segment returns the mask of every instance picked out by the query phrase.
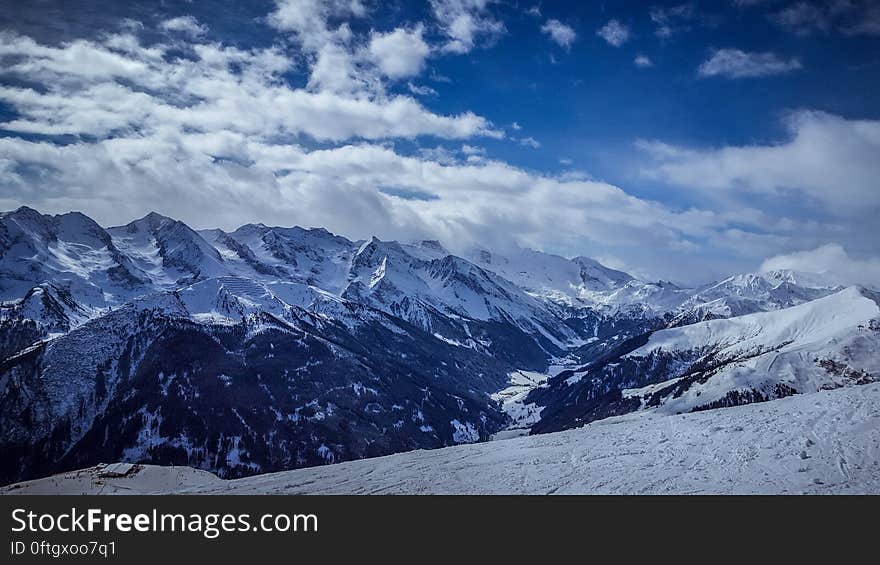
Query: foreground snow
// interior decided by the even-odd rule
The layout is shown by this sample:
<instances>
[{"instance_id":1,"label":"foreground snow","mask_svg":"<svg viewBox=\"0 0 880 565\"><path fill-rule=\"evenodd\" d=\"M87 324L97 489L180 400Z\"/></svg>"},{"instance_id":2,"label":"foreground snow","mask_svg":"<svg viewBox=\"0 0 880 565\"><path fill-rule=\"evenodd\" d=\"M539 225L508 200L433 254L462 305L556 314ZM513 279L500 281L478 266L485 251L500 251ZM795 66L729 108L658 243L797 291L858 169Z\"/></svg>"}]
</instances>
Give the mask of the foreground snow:
<instances>
[{"instance_id":1,"label":"foreground snow","mask_svg":"<svg viewBox=\"0 0 880 565\"><path fill-rule=\"evenodd\" d=\"M811 493L880 494L880 383L790 397L765 403L680 415L636 413L594 422L583 428L557 433L417 452L225 481L205 472L183 467L169 468L148 466L127 477L101 478L97 469L88 469L6 487L4 494L147 494L166 493L263 494L457 494L696 493L741 494Z\"/></svg>"}]
</instances>

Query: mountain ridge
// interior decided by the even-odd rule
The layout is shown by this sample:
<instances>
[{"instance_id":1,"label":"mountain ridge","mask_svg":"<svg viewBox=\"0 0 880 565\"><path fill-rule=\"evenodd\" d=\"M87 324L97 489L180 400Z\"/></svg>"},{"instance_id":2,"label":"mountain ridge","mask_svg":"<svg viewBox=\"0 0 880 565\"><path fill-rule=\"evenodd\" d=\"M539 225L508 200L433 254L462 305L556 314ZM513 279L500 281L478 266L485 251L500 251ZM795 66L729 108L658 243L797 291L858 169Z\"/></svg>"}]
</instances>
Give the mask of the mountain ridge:
<instances>
[{"instance_id":1,"label":"mountain ridge","mask_svg":"<svg viewBox=\"0 0 880 565\"><path fill-rule=\"evenodd\" d=\"M22 459L0 469L0 479L10 481L95 463L95 458L196 466L230 477L488 439L500 433L538 433L577 426L591 420L662 405L703 386L706 370L749 360L719 356L720 345L705 335L677 348L640 349L661 337L762 315L793 326L789 309L810 308L847 291L828 276L782 271L738 275L693 289L662 282L647 282L582 256L571 259L527 249L501 254L482 249L456 256L434 239L403 243L375 238L353 241L323 229L246 224L233 231L192 229L180 221L155 213L107 230L80 213L47 216L27 207L0 216L0 413L3 419L0 447ZM827 387L872 382L878 369L863 357L848 355L856 345L870 352L875 340L874 317L844 326L817 360L798 361L799 370L820 371ZM816 389L790 383L784 371L773 368L766 384L729 386L703 404L738 405ZM787 347L767 332L759 340L767 352ZM834 312L824 308L818 323L833 321ZM745 372L733 379L751 383Z\"/></svg>"}]
</instances>

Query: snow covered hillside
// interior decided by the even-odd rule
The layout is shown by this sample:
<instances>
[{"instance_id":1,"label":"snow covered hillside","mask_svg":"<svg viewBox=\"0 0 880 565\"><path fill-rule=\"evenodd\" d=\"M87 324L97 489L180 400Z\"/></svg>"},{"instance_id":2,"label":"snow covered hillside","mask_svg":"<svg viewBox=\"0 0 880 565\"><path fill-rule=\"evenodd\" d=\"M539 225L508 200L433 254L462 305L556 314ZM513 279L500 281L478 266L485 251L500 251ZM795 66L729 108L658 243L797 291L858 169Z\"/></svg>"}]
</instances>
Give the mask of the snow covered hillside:
<instances>
[{"instance_id":1,"label":"snow covered hillside","mask_svg":"<svg viewBox=\"0 0 880 565\"><path fill-rule=\"evenodd\" d=\"M185 467L148 466L121 478L104 478L96 467L6 487L3 494L162 494L166 493L267 494L809 494L880 494L880 383L786 398L778 401L690 414L670 415L639 413L605 419L571 431L417 452L225 481L209 473Z\"/></svg>"}]
</instances>

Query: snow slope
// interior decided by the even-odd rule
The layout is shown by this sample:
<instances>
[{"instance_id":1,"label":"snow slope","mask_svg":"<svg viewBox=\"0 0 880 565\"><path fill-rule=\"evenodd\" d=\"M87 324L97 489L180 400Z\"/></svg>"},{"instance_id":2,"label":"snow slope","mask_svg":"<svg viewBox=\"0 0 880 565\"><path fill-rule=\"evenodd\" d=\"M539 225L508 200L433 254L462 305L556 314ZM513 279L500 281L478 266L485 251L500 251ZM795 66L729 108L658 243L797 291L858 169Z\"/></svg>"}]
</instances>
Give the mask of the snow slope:
<instances>
[{"instance_id":1,"label":"snow slope","mask_svg":"<svg viewBox=\"0 0 880 565\"><path fill-rule=\"evenodd\" d=\"M712 351L707 358L714 365L724 366L703 382L697 382L679 395L664 402L663 409L670 411L687 411L721 401L737 391L757 391L768 396L781 385L787 391L803 393L846 384L880 374L880 332L873 328L872 321L880 319L880 305L859 287L850 287L835 294L781 310L699 323L683 327L655 332L645 346L630 353L627 357L646 357L657 351Z\"/></svg>"},{"instance_id":2,"label":"snow slope","mask_svg":"<svg viewBox=\"0 0 880 565\"><path fill-rule=\"evenodd\" d=\"M575 430L499 441L414 452L225 481L205 472L183 467L146 467L129 477L101 479L95 467L5 487L3 494L148 494L171 493L258 494L784 494L880 494L880 383L866 385L790 397L776 401L698 413L669 416L643 412L601 420Z\"/></svg>"}]
</instances>

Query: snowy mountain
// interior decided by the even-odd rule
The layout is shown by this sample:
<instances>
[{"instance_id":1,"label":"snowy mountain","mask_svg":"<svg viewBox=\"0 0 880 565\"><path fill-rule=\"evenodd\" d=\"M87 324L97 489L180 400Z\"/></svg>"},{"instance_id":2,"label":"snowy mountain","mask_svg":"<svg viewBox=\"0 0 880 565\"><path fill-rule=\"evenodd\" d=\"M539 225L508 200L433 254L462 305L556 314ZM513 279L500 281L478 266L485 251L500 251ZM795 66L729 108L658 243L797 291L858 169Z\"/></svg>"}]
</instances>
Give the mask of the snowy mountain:
<instances>
[{"instance_id":1,"label":"snowy mountain","mask_svg":"<svg viewBox=\"0 0 880 565\"><path fill-rule=\"evenodd\" d=\"M197 233L182 222L162 216L153 212L124 226L112 227L107 230L117 248L127 255L141 271L147 273L152 283L160 288L167 288L194 280L222 275L230 272L218 251Z\"/></svg>"},{"instance_id":2,"label":"snowy mountain","mask_svg":"<svg viewBox=\"0 0 880 565\"><path fill-rule=\"evenodd\" d=\"M14 211L0 214L0 300L20 299L34 287L47 282L70 292L75 299L91 306L100 306L124 296L130 296L142 288L147 279L128 257L119 250L108 233L88 217L76 212L53 216L44 215L27 207L22 207Z\"/></svg>"},{"instance_id":3,"label":"snowy mountain","mask_svg":"<svg viewBox=\"0 0 880 565\"><path fill-rule=\"evenodd\" d=\"M353 241L324 230L249 224L230 232L217 229L196 231L180 221L153 213L123 226L104 229L83 214L44 215L25 207L0 215L0 448L13 455L0 466L0 480L11 481L112 460L189 465L230 477L579 426L586 422L631 411L683 412L766 400L877 379L877 296L871 290L839 287L832 274L816 275L786 271L739 275L694 289L660 281L644 281L585 257L566 258L531 250L473 251L457 257L437 242Z\"/></svg>"},{"instance_id":4,"label":"snowy mountain","mask_svg":"<svg viewBox=\"0 0 880 565\"><path fill-rule=\"evenodd\" d=\"M542 407L542 417L532 430L538 432L568 428L611 415L646 409L679 413L764 401L796 394L880 381L880 294L851 286L832 295L784 309L704 322L652 332L624 342L618 349L580 368L562 372L531 394L525 401Z\"/></svg>"},{"instance_id":5,"label":"snowy mountain","mask_svg":"<svg viewBox=\"0 0 880 565\"><path fill-rule=\"evenodd\" d=\"M579 257L571 259L527 249L523 249L503 254L493 253L487 250L479 249L467 254L475 263L486 269L494 272L517 285L531 294L561 303L575 306L591 303L591 297L622 287L627 283L636 279L628 274L608 268L589 258Z\"/></svg>"},{"instance_id":6,"label":"snowy mountain","mask_svg":"<svg viewBox=\"0 0 880 565\"><path fill-rule=\"evenodd\" d=\"M676 325L711 319L724 318L765 311L771 311L796 305L829 295L842 289L830 276L784 270L778 270L760 273L736 275L698 290L689 297L680 307L675 321Z\"/></svg>"}]
</instances>

